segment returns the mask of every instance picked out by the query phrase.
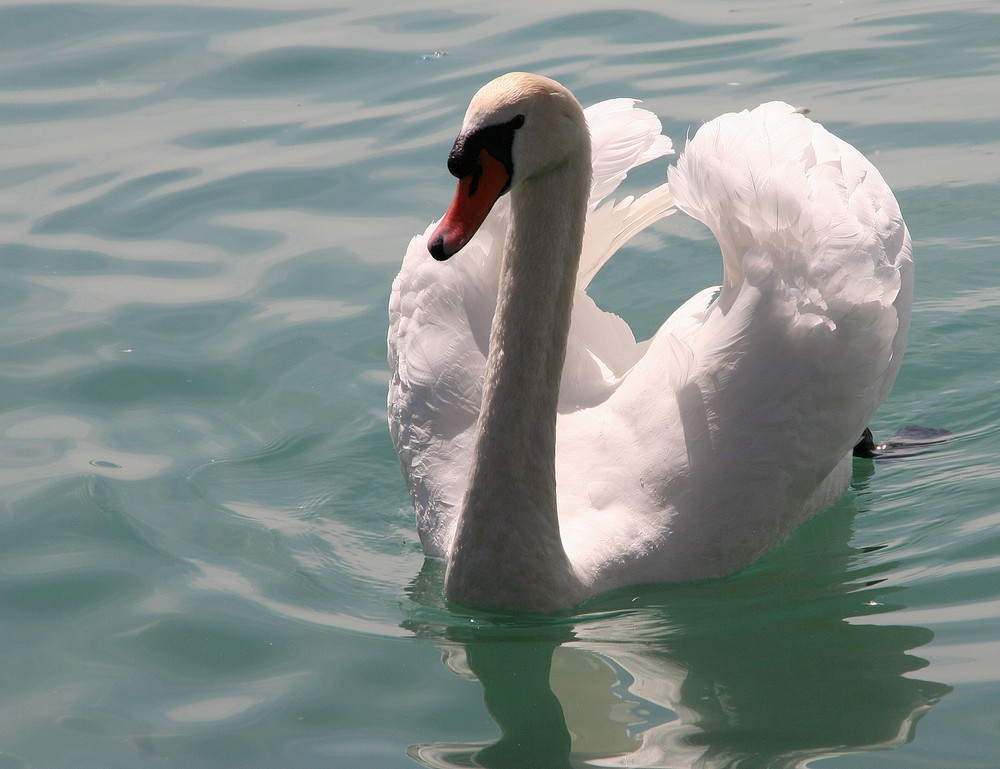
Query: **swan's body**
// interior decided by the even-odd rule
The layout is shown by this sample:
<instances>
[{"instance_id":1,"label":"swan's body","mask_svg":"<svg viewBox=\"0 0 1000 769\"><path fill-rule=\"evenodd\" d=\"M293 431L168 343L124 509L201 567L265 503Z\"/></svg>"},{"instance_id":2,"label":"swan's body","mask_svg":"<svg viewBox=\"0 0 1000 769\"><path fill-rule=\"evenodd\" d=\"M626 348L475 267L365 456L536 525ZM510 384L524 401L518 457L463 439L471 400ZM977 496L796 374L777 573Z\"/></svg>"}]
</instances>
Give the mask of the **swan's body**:
<instances>
[{"instance_id":1,"label":"swan's body","mask_svg":"<svg viewBox=\"0 0 1000 769\"><path fill-rule=\"evenodd\" d=\"M804 520L833 503L849 483L852 447L891 388L900 364L908 327L912 279L911 243L894 197L876 170L860 153L786 105L772 102L749 113L725 115L700 128L664 185L636 200L602 203L632 167L672 151L655 117L624 100L601 103L584 114L568 90L542 77L512 73L485 86L473 100L448 166L461 180L454 204L437 228L412 239L390 301L390 427L416 510L418 531L427 554L448 559L445 590L450 600L481 607L552 611L621 585L709 578L735 572L768 551ZM599 310L585 293L587 283L616 249L636 231L672 211L676 206L709 225L723 249L724 285L695 295L669 318L649 342L637 343L623 320Z\"/></svg>"}]
</instances>

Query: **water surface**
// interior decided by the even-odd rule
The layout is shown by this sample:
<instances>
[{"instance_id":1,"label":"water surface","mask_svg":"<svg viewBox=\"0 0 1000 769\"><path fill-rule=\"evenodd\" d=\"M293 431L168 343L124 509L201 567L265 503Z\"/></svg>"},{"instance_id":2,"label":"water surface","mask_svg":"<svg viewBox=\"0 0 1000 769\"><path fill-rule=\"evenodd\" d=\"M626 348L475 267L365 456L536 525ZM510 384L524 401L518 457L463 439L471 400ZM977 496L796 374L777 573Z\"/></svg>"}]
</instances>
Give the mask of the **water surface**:
<instances>
[{"instance_id":1,"label":"water surface","mask_svg":"<svg viewBox=\"0 0 1000 769\"><path fill-rule=\"evenodd\" d=\"M999 282L1000 16L990 2L623 2L448 4L220 2L7 4L0 8L0 714L0 767L563 767L995 767L1000 699L1000 429ZM911 423L949 430L952 437L930 451L892 462L856 464L852 491L765 560L733 578L702 585L634 590L595 600L571 616L542 620L457 612L441 603L441 565L424 561L384 420L386 299L406 243L449 203L453 183L443 164L469 98L482 82L516 68L562 79L586 103L617 96L641 97L679 146L705 118L777 97L803 107L872 158L897 193L915 242L917 297L909 349L896 388L872 426L882 438ZM701 226L676 215L640 238L594 283L594 297L648 335L674 306L721 274L717 250ZM659 183L663 166L635 176L637 186Z\"/></svg>"}]
</instances>

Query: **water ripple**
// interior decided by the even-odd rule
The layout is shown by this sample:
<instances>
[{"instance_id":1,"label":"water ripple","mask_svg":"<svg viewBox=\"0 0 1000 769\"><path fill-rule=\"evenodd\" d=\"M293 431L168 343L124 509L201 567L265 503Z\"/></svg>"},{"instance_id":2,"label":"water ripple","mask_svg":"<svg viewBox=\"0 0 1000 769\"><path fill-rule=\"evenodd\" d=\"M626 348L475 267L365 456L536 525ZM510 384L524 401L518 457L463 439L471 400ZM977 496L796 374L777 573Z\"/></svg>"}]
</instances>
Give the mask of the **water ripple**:
<instances>
[{"instance_id":1,"label":"water ripple","mask_svg":"<svg viewBox=\"0 0 1000 769\"><path fill-rule=\"evenodd\" d=\"M6 743L0 766L407 766L411 756L430 765L482 765L515 743L535 747L532 762L566 742L580 760L679 766L753 762L781 765L880 747L879 765L988 766L995 760L995 726L983 718L996 696L1000 525L996 503L1000 364L995 354L998 143L996 11L988 1L945 10L912 0L894 4L654 4L621 0L583 0L569 9L511 0L458 10L434 1L349 3L249 1L219 5L7 4L0 8L0 270L0 594ZM469 97L485 80L508 69L540 70L564 80L586 102L631 95L658 113L678 146L706 118L775 97L801 104L871 155L898 193L917 246L917 297L910 348L896 389L872 426L886 435L912 422L948 429L950 440L923 455L856 469L853 492L767 560L728 581L617 593L553 620L466 612L442 600L443 564L423 559L385 424L385 302L406 241L442 212L454 190L444 164ZM697 226L675 219L637 244L595 286L602 302L652 329L670 306L716 278L717 248ZM483 742L506 705L538 728L495 745Z\"/></svg>"}]
</instances>

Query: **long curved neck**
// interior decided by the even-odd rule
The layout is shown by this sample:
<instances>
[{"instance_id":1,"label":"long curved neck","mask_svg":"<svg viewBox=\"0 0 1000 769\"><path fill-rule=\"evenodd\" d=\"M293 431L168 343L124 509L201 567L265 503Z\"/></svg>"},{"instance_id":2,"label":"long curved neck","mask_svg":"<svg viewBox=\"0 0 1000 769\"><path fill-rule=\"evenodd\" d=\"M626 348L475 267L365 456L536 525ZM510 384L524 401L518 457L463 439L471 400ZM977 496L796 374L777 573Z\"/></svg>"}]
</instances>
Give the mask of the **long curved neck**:
<instances>
[{"instance_id":1,"label":"long curved neck","mask_svg":"<svg viewBox=\"0 0 1000 769\"><path fill-rule=\"evenodd\" d=\"M589 152L575 158L542 177L522 181L511 193L512 215L500 277L498 301L492 329L477 440L469 482L450 557L446 580L446 595L453 600L474 606L545 611L572 603L566 596L581 593L581 585L563 549L557 516L555 464L557 406L583 235L591 173Z\"/></svg>"}]
</instances>

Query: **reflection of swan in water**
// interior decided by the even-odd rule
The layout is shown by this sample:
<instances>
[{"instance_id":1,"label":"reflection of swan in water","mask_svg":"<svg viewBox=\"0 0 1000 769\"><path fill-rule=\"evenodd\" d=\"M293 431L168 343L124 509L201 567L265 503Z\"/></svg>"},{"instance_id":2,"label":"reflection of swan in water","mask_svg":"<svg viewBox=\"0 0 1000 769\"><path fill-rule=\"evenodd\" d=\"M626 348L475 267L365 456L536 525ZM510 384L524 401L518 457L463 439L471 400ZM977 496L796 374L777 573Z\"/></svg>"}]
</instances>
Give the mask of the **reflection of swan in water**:
<instances>
[{"instance_id":1,"label":"reflection of swan in water","mask_svg":"<svg viewBox=\"0 0 1000 769\"><path fill-rule=\"evenodd\" d=\"M777 555L736 577L712 583L659 589L640 596L641 604L621 612L613 597L583 607L590 612L561 620L485 618L477 624L451 614L454 624L412 621L410 628L440 646L450 667L481 680L487 707L503 734L492 744L428 744L411 747L411 756L426 766L549 769L574 766L685 767L790 767L820 756L896 747L913 739L915 722L950 689L945 685L904 676L926 664L906 651L930 642L931 631L918 627L865 624L865 616L893 611L892 588L880 584L877 575L848 564L851 511L840 507L801 530ZM440 567L429 561L432 585L425 585L428 595L440 594Z\"/></svg>"}]
</instances>

